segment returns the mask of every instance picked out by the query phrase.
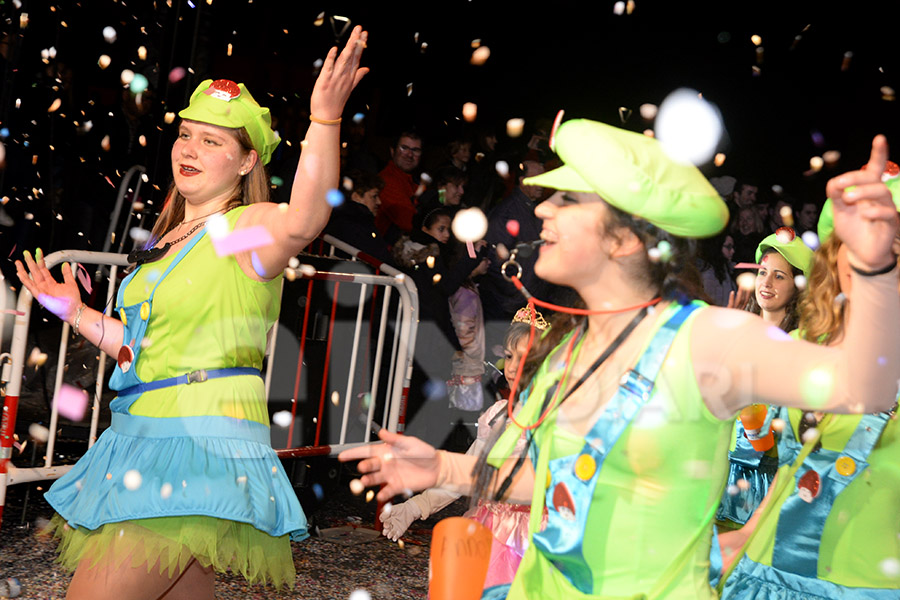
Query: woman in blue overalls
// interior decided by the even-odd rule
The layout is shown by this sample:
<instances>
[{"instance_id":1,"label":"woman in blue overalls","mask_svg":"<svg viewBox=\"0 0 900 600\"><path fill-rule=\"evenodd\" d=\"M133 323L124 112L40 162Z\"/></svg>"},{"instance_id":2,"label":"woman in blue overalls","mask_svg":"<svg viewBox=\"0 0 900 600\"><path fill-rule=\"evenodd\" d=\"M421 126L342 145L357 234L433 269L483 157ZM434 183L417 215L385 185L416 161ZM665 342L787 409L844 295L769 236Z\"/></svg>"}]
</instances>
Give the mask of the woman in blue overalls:
<instances>
[{"instance_id":1,"label":"woman in blue overalls","mask_svg":"<svg viewBox=\"0 0 900 600\"><path fill-rule=\"evenodd\" d=\"M330 215L325 193L338 186L339 126L345 101L366 70L358 67L367 34L357 26L340 56L336 47L329 52L310 99L310 124L288 205L269 204L265 167L280 140L272 128L268 109L259 106L244 86L227 80L205 81L197 87L182 117L171 158L174 181L148 247L128 255L137 266L119 288L116 320L83 305L69 265L63 265L63 283L56 282L47 270L40 252L17 263L19 277L38 301L111 356L118 358L110 385L120 393L111 406L113 422L83 458L45 494L57 512L52 523L63 565L76 570L67 598L103 599L214 598L214 570L239 572L252 582L293 585L295 577L289 537L306 537L306 519L280 463L271 448L263 382L260 375L267 332L278 318L281 275L289 260L318 234Z\"/></svg>"},{"instance_id":2,"label":"woman in blue overalls","mask_svg":"<svg viewBox=\"0 0 900 600\"><path fill-rule=\"evenodd\" d=\"M900 326L900 305L896 296L896 259L890 248L899 223L880 175L888 149L881 136L873 142L871 170L848 173L829 182L829 190L840 203L839 226L852 253L858 317L849 324L847 345L838 350L795 340L747 313L690 302L679 294L677 266L686 265L685 238L715 234L727 218L717 194L694 168L671 160L655 139L577 118L560 126L553 143L565 166L525 182L560 190L535 209L544 224L536 274L552 282L573 287L585 302L587 315L547 356L533 380L523 407L488 456L511 502L531 502L531 542L509 590L491 590L492 597L589 599L618 598L715 599L708 577L713 519L727 474L726 453L735 413L752 401L802 407L821 405L837 412L850 411L851 392L873 411L888 407L900 370L900 349L892 333ZM377 497L386 500L401 492L437 486L470 494L476 458L435 450L420 440L381 432L385 444L344 451L341 460L358 459L364 485L384 485ZM534 441L526 461L510 455L521 431ZM544 506L548 513L546 529L539 529Z\"/></svg>"},{"instance_id":3,"label":"woman in blue overalls","mask_svg":"<svg viewBox=\"0 0 900 600\"><path fill-rule=\"evenodd\" d=\"M782 432L778 445L780 468L764 503L743 529L720 535L726 564L738 563L724 585L723 598L736 600L826 598L887 600L900 597L900 473L900 433L894 411L848 415L780 408L776 415ZM847 319L856 307L855 286L847 260L847 248L833 232L832 206L830 200L823 210L818 229L822 244L817 253L806 299L802 302L799 337L831 346L845 344ZM900 179L890 179L887 184L900 211ZM900 252L900 238L893 249Z\"/></svg>"}]
</instances>

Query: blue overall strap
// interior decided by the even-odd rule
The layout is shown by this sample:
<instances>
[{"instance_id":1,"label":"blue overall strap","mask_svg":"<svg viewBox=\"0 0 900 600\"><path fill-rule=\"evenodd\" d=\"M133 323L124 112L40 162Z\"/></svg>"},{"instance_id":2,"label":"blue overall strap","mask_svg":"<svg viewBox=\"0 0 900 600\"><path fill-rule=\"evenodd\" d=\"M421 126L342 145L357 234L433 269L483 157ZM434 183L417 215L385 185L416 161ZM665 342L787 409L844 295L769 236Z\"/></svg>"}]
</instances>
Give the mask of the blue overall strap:
<instances>
[{"instance_id":1,"label":"blue overall strap","mask_svg":"<svg viewBox=\"0 0 900 600\"><path fill-rule=\"evenodd\" d=\"M196 383L201 383L210 379L242 375L251 375L262 376L259 370L253 367L232 367L212 370L198 370L182 375L155 381L137 384L118 391L120 396L125 396L178 385Z\"/></svg>"},{"instance_id":2,"label":"blue overall strap","mask_svg":"<svg viewBox=\"0 0 900 600\"><path fill-rule=\"evenodd\" d=\"M772 567L814 579L818 576L819 549L825 524L837 497L848 485L868 467L868 456L877 443L890 417L887 413L865 414L841 453L823 448L809 455L797 472L794 492L783 504L779 514L772 560ZM810 501L804 500L798 493L800 479L810 471L818 473L819 491ZM785 427L785 433L793 438L792 427Z\"/></svg>"},{"instance_id":3,"label":"blue overall strap","mask_svg":"<svg viewBox=\"0 0 900 600\"><path fill-rule=\"evenodd\" d=\"M148 299L152 301L155 292L161 282L184 257L200 240L205 235L206 231L204 227L201 231L185 244L159 278L158 278ZM144 265L140 265L125 278L120 285L117 293L116 306L116 310L124 306L124 290L137 273Z\"/></svg>"},{"instance_id":4,"label":"blue overall strap","mask_svg":"<svg viewBox=\"0 0 900 600\"><path fill-rule=\"evenodd\" d=\"M692 303L680 307L670 319L660 327L637 362L636 366L622 377L619 388L607 404L590 431L584 437L585 443L580 453L551 460L549 469L551 476L545 496L548 518L546 529L533 533L533 543L576 588L585 594L593 593L593 575L584 555L583 543L586 533L586 524L599 474L609 452L651 397L656 379L680 328L688 317L703 304Z\"/></svg>"}]
</instances>

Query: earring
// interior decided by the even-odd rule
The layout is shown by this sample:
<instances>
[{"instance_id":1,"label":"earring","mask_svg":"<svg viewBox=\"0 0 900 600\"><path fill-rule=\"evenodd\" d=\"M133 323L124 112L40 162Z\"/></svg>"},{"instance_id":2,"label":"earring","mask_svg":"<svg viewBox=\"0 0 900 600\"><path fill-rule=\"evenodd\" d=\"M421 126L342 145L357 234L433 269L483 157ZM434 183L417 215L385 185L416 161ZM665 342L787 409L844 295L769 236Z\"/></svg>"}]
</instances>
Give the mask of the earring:
<instances>
[{"instance_id":1,"label":"earring","mask_svg":"<svg viewBox=\"0 0 900 600\"><path fill-rule=\"evenodd\" d=\"M239 170L239 175L241 176L245 176L247 172L245 170L241 170L240 172Z\"/></svg>"}]
</instances>

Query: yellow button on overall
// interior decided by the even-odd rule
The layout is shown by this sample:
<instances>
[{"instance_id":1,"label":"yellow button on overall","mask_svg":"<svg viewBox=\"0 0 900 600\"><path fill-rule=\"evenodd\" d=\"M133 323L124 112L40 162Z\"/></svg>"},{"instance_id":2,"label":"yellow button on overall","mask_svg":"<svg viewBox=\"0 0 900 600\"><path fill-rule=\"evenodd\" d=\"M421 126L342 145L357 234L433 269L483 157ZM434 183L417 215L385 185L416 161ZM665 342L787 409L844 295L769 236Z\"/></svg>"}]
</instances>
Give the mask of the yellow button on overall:
<instances>
[{"instance_id":1,"label":"yellow button on overall","mask_svg":"<svg viewBox=\"0 0 900 600\"><path fill-rule=\"evenodd\" d=\"M123 325L127 326L127 321L126 314L123 307L123 309L120 309L120 318Z\"/></svg>"},{"instance_id":2,"label":"yellow button on overall","mask_svg":"<svg viewBox=\"0 0 900 600\"><path fill-rule=\"evenodd\" d=\"M577 458L574 468L576 477L577 477L583 481L587 481L592 478L596 470L596 462L592 456L588 454L583 454Z\"/></svg>"},{"instance_id":3,"label":"yellow button on overall","mask_svg":"<svg viewBox=\"0 0 900 600\"><path fill-rule=\"evenodd\" d=\"M856 469L856 463L852 458L844 456L837 459L835 465L836 469L838 473L844 476L849 476L855 473Z\"/></svg>"},{"instance_id":4,"label":"yellow button on overall","mask_svg":"<svg viewBox=\"0 0 900 600\"><path fill-rule=\"evenodd\" d=\"M141 319L145 321L149 318L150 312L150 307L149 302L144 301L141 306L140 313Z\"/></svg>"},{"instance_id":5,"label":"yellow button on overall","mask_svg":"<svg viewBox=\"0 0 900 600\"><path fill-rule=\"evenodd\" d=\"M550 471L548 469L546 479L546 484L545 486L548 490L550 486L552 481L552 476Z\"/></svg>"}]
</instances>

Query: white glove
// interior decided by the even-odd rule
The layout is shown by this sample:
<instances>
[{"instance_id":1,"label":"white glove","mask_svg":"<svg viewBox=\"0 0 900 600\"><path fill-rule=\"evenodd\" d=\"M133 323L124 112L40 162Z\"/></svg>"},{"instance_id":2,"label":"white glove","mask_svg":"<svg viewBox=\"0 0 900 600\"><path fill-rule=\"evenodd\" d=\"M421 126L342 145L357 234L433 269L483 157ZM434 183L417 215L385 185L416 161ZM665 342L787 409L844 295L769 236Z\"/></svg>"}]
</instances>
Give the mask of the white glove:
<instances>
[{"instance_id":1,"label":"white glove","mask_svg":"<svg viewBox=\"0 0 900 600\"><path fill-rule=\"evenodd\" d=\"M380 518L383 524L382 534L389 539L396 541L405 533L412 522L416 519L422 516L419 507L411 499L399 504L391 506L389 510L386 507L381 514Z\"/></svg>"}]
</instances>

